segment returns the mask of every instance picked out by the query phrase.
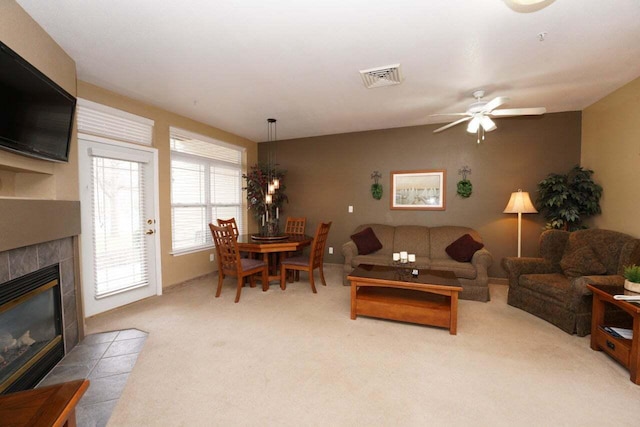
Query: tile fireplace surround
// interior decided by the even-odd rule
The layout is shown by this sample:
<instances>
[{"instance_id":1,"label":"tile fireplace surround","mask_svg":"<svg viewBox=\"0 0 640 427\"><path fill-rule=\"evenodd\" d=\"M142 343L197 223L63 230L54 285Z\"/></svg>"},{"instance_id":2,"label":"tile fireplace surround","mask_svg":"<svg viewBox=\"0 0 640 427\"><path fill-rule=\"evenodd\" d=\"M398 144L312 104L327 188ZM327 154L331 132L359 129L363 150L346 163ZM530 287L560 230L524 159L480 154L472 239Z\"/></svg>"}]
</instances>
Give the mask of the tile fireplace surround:
<instances>
[{"instance_id":1,"label":"tile fireplace surround","mask_svg":"<svg viewBox=\"0 0 640 427\"><path fill-rule=\"evenodd\" d=\"M65 354L77 345L83 330L78 310L79 304L77 286L79 282L76 278L76 266L78 262L74 243L80 232L80 211L79 202L73 201L7 199L0 199L0 253L0 288L6 282L51 265L59 264Z\"/></svg>"}]
</instances>

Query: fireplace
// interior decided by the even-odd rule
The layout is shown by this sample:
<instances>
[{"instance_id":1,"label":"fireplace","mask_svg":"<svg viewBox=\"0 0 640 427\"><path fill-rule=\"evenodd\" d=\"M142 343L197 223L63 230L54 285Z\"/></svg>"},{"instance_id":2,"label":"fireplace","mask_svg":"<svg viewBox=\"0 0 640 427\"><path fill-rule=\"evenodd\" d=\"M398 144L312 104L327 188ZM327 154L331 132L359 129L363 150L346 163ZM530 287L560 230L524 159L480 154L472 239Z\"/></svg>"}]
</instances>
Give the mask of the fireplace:
<instances>
[{"instance_id":1,"label":"fireplace","mask_svg":"<svg viewBox=\"0 0 640 427\"><path fill-rule=\"evenodd\" d=\"M0 394L33 388L64 356L64 347L62 313L60 274L60 264L55 264L9 281L0 285Z\"/></svg>"}]
</instances>

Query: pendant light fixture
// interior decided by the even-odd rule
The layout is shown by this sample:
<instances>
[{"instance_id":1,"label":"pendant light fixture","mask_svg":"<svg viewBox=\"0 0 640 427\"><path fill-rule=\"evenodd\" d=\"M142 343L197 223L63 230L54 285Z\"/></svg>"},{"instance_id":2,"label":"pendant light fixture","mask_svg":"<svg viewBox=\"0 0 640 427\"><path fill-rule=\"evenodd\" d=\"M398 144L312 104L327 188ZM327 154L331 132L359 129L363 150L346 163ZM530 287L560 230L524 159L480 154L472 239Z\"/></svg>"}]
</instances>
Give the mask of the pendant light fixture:
<instances>
[{"instance_id":1,"label":"pendant light fixture","mask_svg":"<svg viewBox=\"0 0 640 427\"><path fill-rule=\"evenodd\" d=\"M272 118L267 118L268 131L267 154L268 178L265 200L265 204L271 204L273 201L273 196L278 188L279 190L280 182L275 173L276 167L276 153L275 146L277 139L276 119Z\"/></svg>"}]
</instances>

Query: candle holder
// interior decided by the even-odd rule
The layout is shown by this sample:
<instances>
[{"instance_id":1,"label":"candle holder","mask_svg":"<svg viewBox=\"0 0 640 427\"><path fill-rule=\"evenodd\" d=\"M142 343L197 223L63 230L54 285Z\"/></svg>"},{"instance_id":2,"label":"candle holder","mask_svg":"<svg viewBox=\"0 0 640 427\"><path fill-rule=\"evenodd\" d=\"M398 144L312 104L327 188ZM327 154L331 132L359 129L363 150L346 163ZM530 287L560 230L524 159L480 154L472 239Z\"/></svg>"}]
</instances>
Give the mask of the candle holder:
<instances>
[{"instance_id":1,"label":"candle holder","mask_svg":"<svg viewBox=\"0 0 640 427\"><path fill-rule=\"evenodd\" d=\"M412 278L412 272L415 267L416 263L414 262L407 262L409 261L404 262L401 260L395 261L393 259L390 265L394 267L399 280L407 281Z\"/></svg>"}]
</instances>

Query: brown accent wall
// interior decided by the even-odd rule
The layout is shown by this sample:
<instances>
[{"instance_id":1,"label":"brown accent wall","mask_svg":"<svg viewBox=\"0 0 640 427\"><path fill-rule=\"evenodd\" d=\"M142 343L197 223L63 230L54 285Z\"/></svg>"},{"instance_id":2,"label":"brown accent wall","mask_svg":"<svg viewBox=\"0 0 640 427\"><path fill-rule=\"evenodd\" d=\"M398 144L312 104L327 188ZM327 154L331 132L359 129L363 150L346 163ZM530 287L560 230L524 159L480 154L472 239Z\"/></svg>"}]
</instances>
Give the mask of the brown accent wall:
<instances>
[{"instance_id":1,"label":"brown accent wall","mask_svg":"<svg viewBox=\"0 0 640 427\"><path fill-rule=\"evenodd\" d=\"M567 112L535 117L522 117L497 120L497 130L487 134L484 142L477 145L475 135L466 133L464 124L435 135L431 132L440 125L422 126L343 134L283 141L277 141L277 162L288 171L286 185L290 203L284 207L284 216L307 216L307 234L312 234L320 221L333 221L327 246L334 247L334 254L325 256L325 262L342 263L341 246L345 243L356 226L363 223L410 224L433 226L444 225L464 225L477 229L495 258L489 274L494 277L505 277L500 264L502 257L517 255L517 215L502 213L512 192L520 188L531 193L535 199L536 184L549 173L566 171L580 162L581 112ZM390 171L444 168L447 172L446 211L406 211L390 210ZM522 256L536 256L538 238L544 226L544 220L540 214L523 214ZM465 200L456 195L456 184L461 178L457 171L466 165L473 171L469 177L473 185L473 195ZM373 199L370 192L371 174L375 170L381 171L384 190L382 201ZM261 160L265 158L267 143L259 146ZM348 205L354 206L354 213L348 213ZM287 125L279 122L280 127Z\"/></svg>"},{"instance_id":2,"label":"brown accent wall","mask_svg":"<svg viewBox=\"0 0 640 427\"><path fill-rule=\"evenodd\" d=\"M638 216L640 192L640 111L640 77L600 100L584 110L582 126L583 137L582 142L582 165L595 171L594 179L604 187L601 202L602 214L591 219L590 223L595 227L609 229L640 237L640 222Z\"/></svg>"}]
</instances>

